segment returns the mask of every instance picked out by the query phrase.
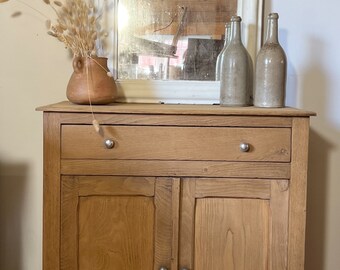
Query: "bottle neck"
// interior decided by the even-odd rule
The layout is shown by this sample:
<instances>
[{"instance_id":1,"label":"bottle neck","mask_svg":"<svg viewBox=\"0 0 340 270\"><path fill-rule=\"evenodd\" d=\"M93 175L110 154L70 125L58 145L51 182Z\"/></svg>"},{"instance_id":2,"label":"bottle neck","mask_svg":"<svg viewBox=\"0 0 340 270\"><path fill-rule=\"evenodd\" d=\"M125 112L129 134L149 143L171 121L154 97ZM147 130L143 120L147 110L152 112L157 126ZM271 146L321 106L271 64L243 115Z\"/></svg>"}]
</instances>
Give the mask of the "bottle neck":
<instances>
[{"instance_id":1,"label":"bottle neck","mask_svg":"<svg viewBox=\"0 0 340 270\"><path fill-rule=\"evenodd\" d=\"M278 43L278 19L276 18L269 18L268 21L268 25L267 34L266 43Z\"/></svg>"},{"instance_id":2,"label":"bottle neck","mask_svg":"<svg viewBox=\"0 0 340 270\"><path fill-rule=\"evenodd\" d=\"M241 43L241 35L240 22L238 21L233 21L231 24L231 35L230 35L231 37L230 42L235 43Z\"/></svg>"},{"instance_id":3,"label":"bottle neck","mask_svg":"<svg viewBox=\"0 0 340 270\"><path fill-rule=\"evenodd\" d=\"M231 27L230 23L228 23L225 28L225 34L224 47L228 45L230 43L231 33Z\"/></svg>"}]
</instances>

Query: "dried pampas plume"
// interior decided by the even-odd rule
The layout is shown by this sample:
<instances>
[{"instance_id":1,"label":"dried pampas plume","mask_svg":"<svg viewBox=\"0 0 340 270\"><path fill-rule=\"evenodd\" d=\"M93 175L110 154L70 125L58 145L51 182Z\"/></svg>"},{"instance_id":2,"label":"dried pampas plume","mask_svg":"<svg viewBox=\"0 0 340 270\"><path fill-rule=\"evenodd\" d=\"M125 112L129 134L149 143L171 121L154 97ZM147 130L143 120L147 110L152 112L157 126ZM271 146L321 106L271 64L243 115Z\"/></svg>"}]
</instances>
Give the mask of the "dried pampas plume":
<instances>
[{"instance_id":1,"label":"dried pampas plume","mask_svg":"<svg viewBox=\"0 0 340 270\"><path fill-rule=\"evenodd\" d=\"M51 36L56 38L65 44L68 49L70 49L75 57L81 56L82 57L86 57L97 56L97 50L96 45L103 43L104 39L108 36L107 32L102 31L100 21L103 16L104 8L99 8L94 5L94 0L41 0L52 8L56 15L55 23L52 23L48 17L37 9L23 1L17 0L16 1L36 11L47 19L45 22L47 29L47 33ZM17 17L23 14L19 10L11 15L13 17ZM103 7L107 5L107 0L101 0L105 3L99 5ZM0 0L0 3L4 3L10 0ZM101 49L98 45L98 52L101 53Z\"/></svg>"},{"instance_id":2,"label":"dried pampas plume","mask_svg":"<svg viewBox=\"0 0 340 270\"><path fill-rule=\"evenodd\" d=\"M75 57L79 56L83 57L96 56L96 43L97 39L105 38L106 36L102 34L99 21L102 16L101 12L93 5L93 1L79 0L74 0L56 1L42 0L53 8L57 16L57 23L48 27L48 34L56 38L65 44L67 48L71 49Z\"/></svg>"},{"instance_id":3,"label":"dried pampas plume","mask_svg":"<svg viewBox=\"0 0 340 270\"><path fill-rule=\"evenodd\" d=\"M54 4L57 6L62 7L62 3L59 1L54 1Z\"/></svg>"},{"instance_id":4,"label":"dried pampas plume","mask_svg":"<svg viewBox=\"0 0 340 270\"><path fill-rule=\"evenodd\" d=\"M95 118L92 122L93 125L96 132L99 133L100 131L100 124L99 123Z\"/></svg>"},{"instance_id":5,"label":"dried pampas plume","mask_svg":"<svg viewBox=\"0 0 340 270\"><path fill-rule=\"evenodd\" d=\"M16 12L15 12L10 16L13 18L17 17L22 15L22 12L18 11Z\"/></svg>"}]
</instances>

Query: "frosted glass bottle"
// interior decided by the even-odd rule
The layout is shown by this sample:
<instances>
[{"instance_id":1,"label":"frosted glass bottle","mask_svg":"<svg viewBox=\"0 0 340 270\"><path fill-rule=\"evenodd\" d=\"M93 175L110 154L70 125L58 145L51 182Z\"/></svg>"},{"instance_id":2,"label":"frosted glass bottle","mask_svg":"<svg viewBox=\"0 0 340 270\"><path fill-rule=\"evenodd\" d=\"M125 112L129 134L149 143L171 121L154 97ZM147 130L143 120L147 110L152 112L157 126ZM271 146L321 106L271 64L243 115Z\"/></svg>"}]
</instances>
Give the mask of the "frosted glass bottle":
<instances>
[{"instance_id":1,"label":"frosted glass bottle","mask_svg":"<svg viewBox=\"0 0 340 270\"><path fill-rule=\"evenodd\" d=\"M266 41L257 56L256 62L255 79L254 106L261 107L285 107L286 78L287 68L287 60L286 55L278 40L278 21L279 15L276 13L272 13L268 15L267 36Z\"/></svg>"},{"instance_id":2,"label":"frosted glass bottle","mask_svg":"<svg viewBox=\"0 0 340 270\"><path fill-rule=\"evenodd\" d=\"M215 79L216 81L220 81L221 67L222 59L225 52L230 42L231 36L231 24L229 21L225 26L225 37L224 46L220 53L219 54L217 58L216 64Z\"/></svg>"},{"instance_id":3,"label":"frosted glass bottle","mask_svg":"<svg viewBox=\"0 0 340 270\"><path fill-rule=\"evenodd\" d=\"M241 17L237 16L233 16L231 20L231 40L222 59L220 83L220 106L249 106L250 98L249 74L250 70L248 53L241 40L241 29L240 25L241 21Z\"/></svg>"}]
</instances>

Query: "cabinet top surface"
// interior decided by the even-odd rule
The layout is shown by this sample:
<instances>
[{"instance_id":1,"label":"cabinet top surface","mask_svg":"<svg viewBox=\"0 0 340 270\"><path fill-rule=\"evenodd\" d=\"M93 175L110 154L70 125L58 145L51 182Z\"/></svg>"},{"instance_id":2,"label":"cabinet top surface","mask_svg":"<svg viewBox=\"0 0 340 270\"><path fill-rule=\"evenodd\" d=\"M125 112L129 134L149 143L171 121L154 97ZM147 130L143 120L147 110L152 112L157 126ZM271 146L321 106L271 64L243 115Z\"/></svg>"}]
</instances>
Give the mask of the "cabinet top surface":
<instances>
[{"instance_id":1,"label":"cabinet top surface","mask_svg":"<svg viewBox=\"0 0 340 270\"><path fill-rule=\"evenodd\" d=\"M317 115L313 112L288 107L284 108L267 108L245 107L222 107L218 105L181 105L159 104L146 104L124 103L114 103L107 105L100 105L92 106L93 113L107 113L130 114L153 114L188 115L233 115L256 116L288 116L292 117L297 116L302 116L307 117ZM66 101L37 108L38 111L51 112L61 112L84 113L91 113L91 108L87 105L76 105Z\"/></svg>"}]
</instances>

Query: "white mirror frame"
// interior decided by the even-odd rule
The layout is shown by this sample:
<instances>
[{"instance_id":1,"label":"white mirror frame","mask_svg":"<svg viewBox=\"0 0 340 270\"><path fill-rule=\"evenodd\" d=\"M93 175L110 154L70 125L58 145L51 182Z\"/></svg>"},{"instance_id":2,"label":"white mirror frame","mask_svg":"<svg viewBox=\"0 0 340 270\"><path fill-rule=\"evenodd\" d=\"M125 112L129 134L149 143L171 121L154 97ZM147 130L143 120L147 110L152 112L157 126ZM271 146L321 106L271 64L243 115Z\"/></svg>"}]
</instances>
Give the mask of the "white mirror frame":
<instances>
[{"instance_id":1,"label":"white mirror frame","mask_svg":"<svg viewBox=\"0 0 340 270\"><path fill-rule=\"evenodd\" d=\"M207 81L163 80L117 80L116 83L118 87L118 97L117 102L130 103L155 103L178 104L219 104L219 81ZM258 51L262 43L263 6L265 0L239 0L238 9L237 14L241 16L243 20L243 27L242 31L243 43L250 54L254 62ZM116 67L118 66L117 59L115 56L114 62ZM116 47L113 51L118 52L117 43L115 41Z\"/></svg>"}]
</instances>

